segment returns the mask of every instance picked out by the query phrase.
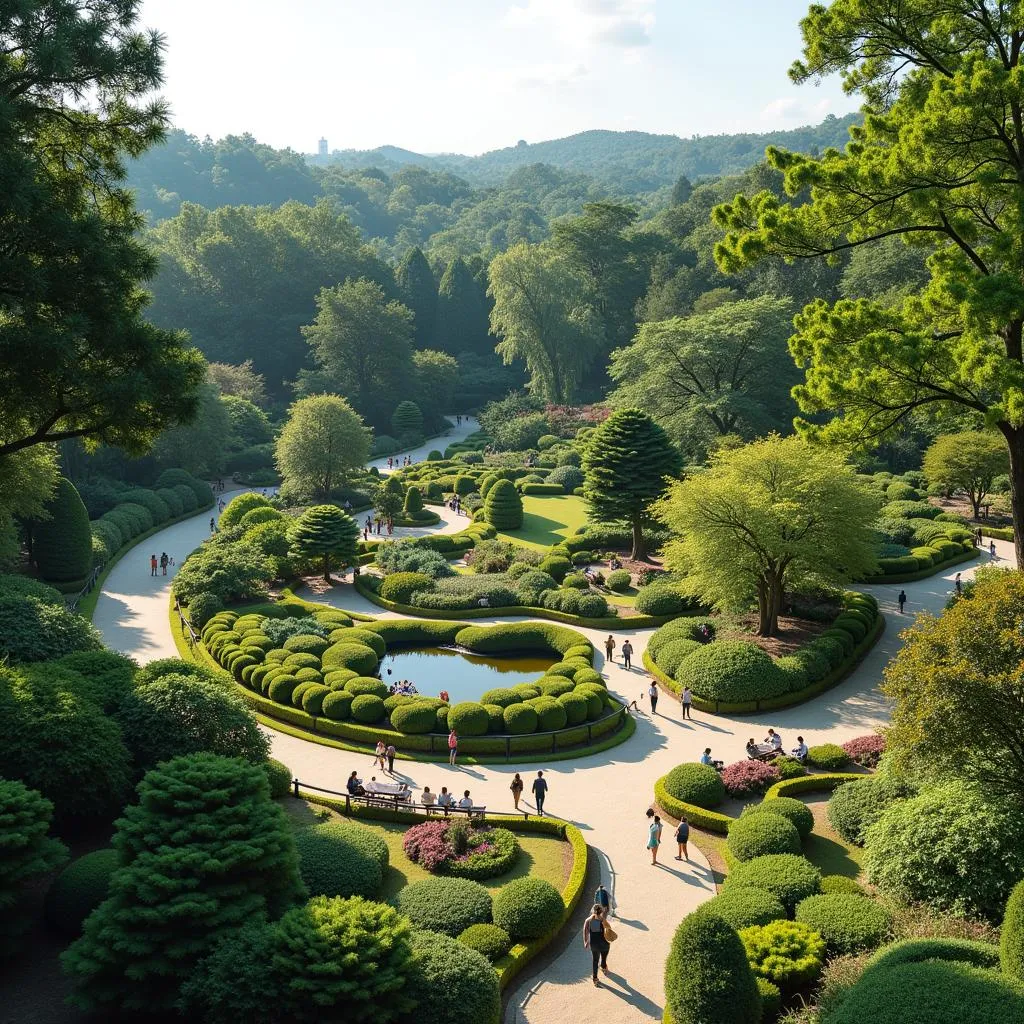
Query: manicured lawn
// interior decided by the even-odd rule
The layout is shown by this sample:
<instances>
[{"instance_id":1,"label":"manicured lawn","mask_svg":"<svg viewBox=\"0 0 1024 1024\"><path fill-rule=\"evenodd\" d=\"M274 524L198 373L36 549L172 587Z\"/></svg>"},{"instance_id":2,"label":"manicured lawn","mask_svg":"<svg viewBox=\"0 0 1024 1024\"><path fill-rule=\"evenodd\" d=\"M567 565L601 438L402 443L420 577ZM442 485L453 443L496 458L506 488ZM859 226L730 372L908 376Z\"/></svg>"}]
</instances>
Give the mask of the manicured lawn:
<instances>
[{"instance_id":1,"label":"manicured lawn","mask_svg":"<svg viewBox=\"0 0 1024 1024\"><path fill-rule=\"evenodd\" d=\"M546 879L561 891L567 881L571 860L569 844L555 837L516 833L522 850L512 870L506 874L480 883L494 893L513 879L529 875ZM356 824L376 832L389 845L390 865L378 898L385 901L392 900L405 885L433 876L424 869L407 858L402 847L404 832L412 826L360 819ZM319 807L288 799L284 805L296 821L313 823ZM348 821L343 816L332 814L332 820Z\"/></svg>"},{"instance_id":2,"label":"manicured lawn","mask_svg":"<svg viewBox=\"0 0 1024 1024\"><path fill-rule=\"evenodd\" d=\"M518 530L499 534L503 539L540 549L549 547L574 534L578 528L585 525L588 520L588 511L583 498L575 495L558 495L554 496L527 496L523 497L524 519L522 527Z\"/></svg>"}]
</instances>

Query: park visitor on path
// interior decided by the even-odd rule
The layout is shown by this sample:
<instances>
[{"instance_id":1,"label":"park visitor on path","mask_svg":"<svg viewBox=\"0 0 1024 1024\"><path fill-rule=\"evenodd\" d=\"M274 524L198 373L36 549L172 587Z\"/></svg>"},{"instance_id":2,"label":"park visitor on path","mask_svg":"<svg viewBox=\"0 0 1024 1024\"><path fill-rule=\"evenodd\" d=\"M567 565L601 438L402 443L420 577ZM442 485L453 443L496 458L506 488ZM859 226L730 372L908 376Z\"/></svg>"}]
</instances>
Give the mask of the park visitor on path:
<instances>
[{"instance_id":1,"label":"park visitor on path","mask_svg":"<svg viewBox=\"0 0 1024 1024\"><path fill-rule=\"evenodd\" d=\"M517 771L510 785L510 789L513 797L515 809L519 811L519 802L524 788L524 784L519 773Z\"/></svg>"},{"instance_id":2,"label":"park visitor on path","mask_svg":"<svg viewBox=\"0 0 1024 1024\"><path fill-rule=\"evenodd\" d=\"M158 563L156 555L152 553L150 560L151 576L155 577L157 574Z\"/></svg>"},{"instance_id":3,"label":"park visitor on path","mask_svg":"<svg viewBox=\"0 0 1024 1024\"><path fill-rule=\"evenodd\" d=\"M379 740L376 745L375 752L373 760L377 763L382 771L385 769L386 747L383 741Z\"/></svg>"},{"instance_id":4,"label":"park visitor on path","mask_svg":"<svg viewBox=\"0 0 1024 1024\"><path fill-rule=\"evenodd\" d=\"M651 705L651 711L652 715L656 714L656 710L658 699L658 690L656 685L653 680L652 681L648 689L648 695Z\"/></svg>"},{"instance_id":5,"label":"park visitor on path","mask_svg":"<svg viewBox=\"0 0 1024 1024\"><path fill-rule=\"evenodd\" d=\"M449 757L449 764L455 766L457 758L458 738L456 730L453 728L450 732L448 737Z\"/></svg>"},{"instance_id":6,"label":"park visitor on path","mask_svg":"<svg viewBox=\"0 0 1024 1024\"><path fill-rule=\"evenodd\" d=\"M633 650L631 643L627 638L623 643L621 647L621 652L624 666L627 670L631 670L631 661Z\"/></svg>"},{"instance_id":7,"label":"park visitor on path","mask_svg":"<svg viewBox=\"0 0 1024 1024\"><path fill-rule=\"evenodd\" d=\"M688 854L687 845L689 837L689 825L687 820L684 816L680 820L676 830L676 839L678 846L678 854L675 858L676 860L689 859Z\"/></svg>"},{"instance_id":8,"label":"park visitor on path","mask_svg":"<svg viewBox=\"0 0 1024 1024\"><path fill-rule=\"evenodd\" d=\"M897 598L899 613L902 614L904 613L904 608L907 601L907 596L904 590L901 590Z\"/></svg>"},{"instance_id":9,"label":"park visitor on path","mask_svg":"<svg viewBox=\"0 0 1024 1024\"><path fill-rule=\"evenodd\" d=\"M386 748L387 766L387 770L389 774L394 774L394 762L397 751L394 745L389 743Z\"/></svg>"},{"instance_id":10,"label":"park visitor on path","mask_svg":"<svg viewBox=\"0 0 1024 1024\"><path fill-rule=\"evenodd\" d=\"M614 662L614 652L616 644L613 636L609 635L605 642L606 657L608 661Z\"/></svg>"},{"instance_id":11,"label":"park visitor on path","mask_svg":"<svg viewBox=\"0 0 1024 1024\"><path fill-rule=\"evenodd\" d=\"M601 905L595 904L590 915L584 923L583 936L584 948L590 949L592 956L592 980L594 985L599 985L597 973L599 964L603 973L608 974L607 957L610 947L610 943L606 933L605 912Z\"/></svg>"},{"instance_id":12,"label":"park visitor on path","mask_svg":"<svg viewBox=\"0 0 1024 1024\"><path fill-rule=\"evenodd\" d=\"M600 906L607 917L611 912L611 899L610 894L602 882L600 883L595 891L594 904Z\"/></svg>"},{"instance_id":13,"label":"park visitor on path","mask_svg":"<svg viewBox=\"0 0 1024 1024\"><path fill-rule=\"evenodd\" d=\"M540 816L544 816L544 804L548 788L548 784L543 777L543 771L538 771L537 776L532 784L532 791L534 795L537 811Z\"/></svg>"},{"instance_id":14,"label":"park visitor on path","mask_svg":"<svg viewBox=\"0 0 1024 1024\"><path fill-rule=\"evenodd\" d=\"M692 718L692 692L688 686L684 686L681 699L683 716L683 720Z\"/></svg>"},{"instance_id":15,"label":"park visitor on path","mask_svg":"<svg viewBox=\"0 0 1024 1024\"><path fill-rule=\"evenodd\" d=\"M169 557L166 552L162 552L160 559L160 564L162 571L162 575L166 576L169 559Z\"/></svg>"},{"instance_id":16,"label":"park visitor on path","mask_svg":"<svg viewBox=\"0 0 1024 1024\"><path fill-rule=\"evenodd\" d=\"M649 832L646 846L651 852L651 861L652 865L657 865L657 859L658 849L660 845L663 826L659 815L655 814L649 826Z\"/></svg>"}]
</instances>

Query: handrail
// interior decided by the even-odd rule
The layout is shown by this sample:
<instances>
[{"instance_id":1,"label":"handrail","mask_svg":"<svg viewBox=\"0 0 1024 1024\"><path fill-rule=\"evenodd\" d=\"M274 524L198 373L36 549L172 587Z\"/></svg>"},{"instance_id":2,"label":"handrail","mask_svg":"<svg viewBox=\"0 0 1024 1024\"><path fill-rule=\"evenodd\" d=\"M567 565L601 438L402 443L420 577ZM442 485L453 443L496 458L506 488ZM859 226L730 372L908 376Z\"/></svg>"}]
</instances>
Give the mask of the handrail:
<instances>
[{"instance_id":1,"label":"handrail","mask_svg":"<svg viewBox=\"0 0 1024 1024\"><path fill-rule=\"evenodd\" d=\"M65 607L68 612L75 612L82 598L92 591L104 569L106 563L105 562L93 567L82 589L71 599L65 599Z\"/></svg>"},{"instance_id":2,"label":"handrail","mask_svg":"<svg viewBox=\"0 0 1024 1024\"><path fill-rule=\"evenodd\" d=\"M194 629L191 623L185 616L181 608L179 600L176 596L174 600L174 605L184 637L189 645L190 649L194 649L201 639L198 633Z\"/></svg>"}]
</instances>

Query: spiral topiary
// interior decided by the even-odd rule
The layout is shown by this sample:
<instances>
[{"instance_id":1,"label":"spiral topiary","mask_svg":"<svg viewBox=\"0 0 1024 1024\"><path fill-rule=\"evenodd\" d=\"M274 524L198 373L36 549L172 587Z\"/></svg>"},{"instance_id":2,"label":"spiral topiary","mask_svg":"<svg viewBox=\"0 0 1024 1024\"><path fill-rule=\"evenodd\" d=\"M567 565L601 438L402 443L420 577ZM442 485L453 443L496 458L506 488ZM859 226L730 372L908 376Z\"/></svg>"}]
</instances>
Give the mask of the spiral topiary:
<instances>
[{"instance_id":1,"label":"spiral topiary","mask_svg":"<svg viewBox=\"0 0 1024 1024\"><path fill-rule=\"evenodd\" d=\"M498 480L490 488L485 498L483 507L485 520L497 530L516 530L522 526L523 518L522 500L512 481Z\"/></svg>"}]
</instances>

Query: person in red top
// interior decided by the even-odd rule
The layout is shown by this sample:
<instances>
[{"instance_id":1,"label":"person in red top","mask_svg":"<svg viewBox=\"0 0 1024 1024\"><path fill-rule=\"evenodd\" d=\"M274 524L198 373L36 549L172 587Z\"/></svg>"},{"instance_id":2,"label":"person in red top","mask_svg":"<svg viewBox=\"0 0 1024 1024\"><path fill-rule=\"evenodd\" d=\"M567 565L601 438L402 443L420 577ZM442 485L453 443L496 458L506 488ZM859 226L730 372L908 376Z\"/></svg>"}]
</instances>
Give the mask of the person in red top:
<instances>
[{"instance_id":1,"label":"person in red top","mask_svg":"<svg viewBox=\"0 0 1024 1024\"><path fill-rule=\"evenodd\" d=\"M158 562L157 557L152 553L150 561L151 572L151 576L157 576Z\"/></svg>"},{"instance_id":2,"label":"person in red top","mask_svg":"<svg viewBox=\"0 0 1024 1024\"><path fill-rule=\"evenodd\" d=\"M456 731L452 729L449 734L448 740L449 752L449 761L450 765L456 765L458 740Z\"/></svg>"}]
</instances>

